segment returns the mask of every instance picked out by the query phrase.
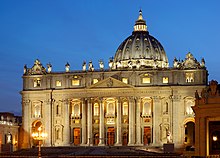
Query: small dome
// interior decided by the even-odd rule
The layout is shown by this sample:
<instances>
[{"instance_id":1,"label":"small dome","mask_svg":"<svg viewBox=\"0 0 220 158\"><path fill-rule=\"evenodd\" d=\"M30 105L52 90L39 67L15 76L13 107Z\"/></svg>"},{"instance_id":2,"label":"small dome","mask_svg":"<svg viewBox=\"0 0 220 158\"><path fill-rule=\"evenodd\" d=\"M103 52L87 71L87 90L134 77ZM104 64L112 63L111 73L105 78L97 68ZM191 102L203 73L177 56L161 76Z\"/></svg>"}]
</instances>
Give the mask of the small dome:
<instances>
[{"instance_id":1,"label":"small dome","mask_svg":"<svg viewBox=\"0 0 220 158\"><path fill-rule=\"evenodd\" d=\"M142 15L142 11L140 10L138 19L136 22L134 26L134 30L131 36L130 36L121 43L116 52L115 56L113 60L113 65L112 69L129 68L138 68L136 69L143 68L167 68L168 66L168 60L165 51L163 47L157 39L150 35L148 31L147 32L147 28L145 20L143 20Z\"/></svg>"}]
</instances>

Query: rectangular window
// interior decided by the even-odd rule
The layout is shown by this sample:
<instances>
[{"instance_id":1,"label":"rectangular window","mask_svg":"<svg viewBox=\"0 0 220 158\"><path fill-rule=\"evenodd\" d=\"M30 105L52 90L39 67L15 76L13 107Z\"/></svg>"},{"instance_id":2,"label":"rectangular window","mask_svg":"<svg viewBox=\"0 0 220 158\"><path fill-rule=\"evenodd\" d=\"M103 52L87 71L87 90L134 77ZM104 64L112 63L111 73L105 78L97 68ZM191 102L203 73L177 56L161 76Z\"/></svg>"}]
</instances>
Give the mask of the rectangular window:
<instances>
[{"instance_id":1,"label":"rectangular window","mask_svg":"<svg viewBox=\"0 0 220 158\"><path fill-rule=\"evenodd\" d=\"M93 79L93 84L97 83L98 81L98 79Z\"/></svg>"},{"instance_id":2,"label":"rectangular window","mask_svg":"<svg viewBox=\"0 0 220 158\"><path fill-rule=\"evenodd\" d=\"M42 79L38 78L34 80L34 87L41 87L41 80Z\"/></svg>"},{"instance_id":3,"label":"rectangular window","mask_svg":"<svg viewBox=\"0 0 220 158\"><path fill-rule=\"evenodd\" d=\"M122 78L122 82L128 84L128 78Z\"/></svg>"},{"instance_id":4,"label":"rectangular window","mask_svg":"<svg viewBox=\"0 0 220 158\"><path fill-rule=\"evenodd\" d=\"M142 78L142 83L151 83L151 78L149 77L146 77Z\"/></svg>"},{"instance_id":5,"label":"rectangular window","mask_svg":"<svg viewBox=\"0 0 220 158\"><path fill-rule=\"evenodd\" d=\"M163 83L168 83L169 81L168 77L163 77Z\"/></svg>"},{"instance_id":6,"label":"rectangular window","mask_svg":"<svg viewBox=\"0 0 220 158\"><path fill-rule=\"evenodd\" d=\"M56 86L59 87L61 86L61 81L59 80L56 81Z\"/></svg>"},{"instance_id":7,"label":"rectangular window","mask_svg":"<svg viewBox=\"0 0 220 158\"><path fill-rule=\"evenodd\" d=\"M187 73L185 74L186 80L187 83L191 83L194 82L194 73Z\"/></svg>"},{"instance_id":8,"label":"rectangular window","mask_svg":"<svg viewBox=\"0 0 220 158\"><path fill-rule=\"evenodd\" d=\"M96 102L94 105L94 116L99 116L99 106Z\"/></svg>"},{"instance_id":9,"label":"rectangular window","mask_svg":"<svg viewBox=\"0 0 220 158\"><path fill-rule=\"evenodd\" d=\"M80 84L80 80L78 79L73 79L72 81L72 85L75 86L79 86Z\"/></svg>"},{"instance_id":10,"label":"rectangular window","mask_svg":"<svg viewBox=\"0 0 220 158\"><path fill-rule=\"evenodd\" d=\"M128 106L127 102L124 102L123 105L123 115L128 115Z\"/></svg>"}]
</instances>

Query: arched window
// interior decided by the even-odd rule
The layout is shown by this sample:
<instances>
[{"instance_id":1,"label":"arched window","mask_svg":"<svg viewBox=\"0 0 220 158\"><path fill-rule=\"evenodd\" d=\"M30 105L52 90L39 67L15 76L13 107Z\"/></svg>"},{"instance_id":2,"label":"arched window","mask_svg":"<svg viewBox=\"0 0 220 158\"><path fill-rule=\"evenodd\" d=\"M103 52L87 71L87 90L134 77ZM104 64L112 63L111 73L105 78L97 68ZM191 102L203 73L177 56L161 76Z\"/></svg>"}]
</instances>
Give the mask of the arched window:
<instances>
[{"instance_id":1,"label":"arched window","mask_svg":"<svg viewBox=\"0 0 220 158\"><path fill-rule=\"evenodd\" d=\"M74 107L74 114L75 116L79 116L80 114L80 105L79 104L75 104Z\"/></svg>"},{"instance_id":2,"label":"arched window","mask_svg":"<svg viewBox=\"0 0 220 158\"><path fill-rule=\"evenodd\" d=\"M144 102L143 107L143 113L141 113L145 116L147 116L151 115L151 106L150 102Z\"/></svg>"},{"instance_id":3,"label":"arched window","mask_svg":"<svg viewBox=\"0 0 220 158\"><path fill-rule=\"evenodd\" d=\"M99 116L99 105L100 104L96 103L94 105L94 116Z\"/></svg>"},{"instance_id":4,"label":"arched window","mask_svg":"<svg viewBox=\"0 0 220 158\"><path fill-rule=\"evenodd\" d=\"M129 103L125 102L123 104L123 115L128 115L128 104Z\"/></svg>"},{"instance_id":5,"label":"arched window","mask_svg":"<svg viewBox=\"0 0 220 158\"><path fill-rule=\"evenodd\" d=\"M107 106L107 114L110 115L114 115L115 113L115 107L114 103L110 102L112 103L108 103Z\"/></svg>"},{"instance_id":6,"label":"arched window","mask_svg":"<svg viewBox=\"0 0 220 158\"><path fill-rule=\"evenodd\" d=\"M33 103L33 116L36 118L41 117L41 103L39 102L35 103Z\"/></svg>"}]
</instances>

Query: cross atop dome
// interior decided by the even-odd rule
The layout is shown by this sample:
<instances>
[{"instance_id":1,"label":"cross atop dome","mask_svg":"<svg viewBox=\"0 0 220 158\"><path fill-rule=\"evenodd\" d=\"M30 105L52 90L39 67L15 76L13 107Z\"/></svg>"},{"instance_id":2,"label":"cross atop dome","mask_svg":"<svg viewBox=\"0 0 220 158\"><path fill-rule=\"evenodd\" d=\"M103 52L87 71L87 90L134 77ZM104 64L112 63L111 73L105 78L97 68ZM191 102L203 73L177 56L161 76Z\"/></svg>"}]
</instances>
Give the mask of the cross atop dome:
<instances>
[{"instance_id":1,"label":"cross atop dome","mask_svg":"<svg viewBox=\"0 0 220 158\"><path fill-rule=\"evenodd\" d=\"M143 21L142 10L139 11L139 16L135 23L134 27L134 31L147 31L147 27L146 22L144 19Z\"/></svg>"}]
</instances>

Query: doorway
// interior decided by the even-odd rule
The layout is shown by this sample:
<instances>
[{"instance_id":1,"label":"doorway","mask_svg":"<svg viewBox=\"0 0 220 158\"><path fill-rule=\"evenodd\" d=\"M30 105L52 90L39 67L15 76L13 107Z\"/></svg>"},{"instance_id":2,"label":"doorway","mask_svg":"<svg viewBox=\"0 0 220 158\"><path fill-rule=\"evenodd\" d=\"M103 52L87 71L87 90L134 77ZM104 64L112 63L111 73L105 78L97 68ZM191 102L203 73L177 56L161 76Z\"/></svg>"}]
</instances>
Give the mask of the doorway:
<instances>
[{"instance_id":1,"label":"doorway","mask_svg":"<svg viewBox=\"0 0 220 158\"><path fill-rule=\"evenodd\" d=\"M193 146L195 143L195 123L193 122L187 122L185 125L185 142L186 146Z\"/></svg>"},{"instance_id":2,"label":"doorway","mask_svg":"<svg viewBox=\"0 0 220 158\"><path fill-rule=\"evenodd\" d=\"M107 137L107 143L109 146L113 146L114 145L115 135L114 127L110 127L108 128Z\"/></svg>"},{"instance_id":3,"label":"doorway","mask_svg":"<svg viewBox=\"0 0 220 158\"><path fill-rule=\"evenodd\" d=\"M144 131L143 140L144 145L149 145L151 142L151 128L149 127L144 127Z\"/></svg>"},{"instance_id":4,"label":"doorway","mask_svg":"<svg viewBox=\"0 0 220 158\"><path fill-rule=\"evenodd\" d=\"M74 145L80 145L80 128L74 128L73 133L73 141Z\"/></svg>"},{"instance_id":5,"label":"doorway","mask_svg":"<svg viewBox=\"0 0 220 158\"><path fill-rule=\"evenodd\" d=\"M123 133L123 137L122 140L123 138L122 144L123 146L127 146L128 142L128 133L126 132Z\"/></svg>"},{"instance_id":6,"label":"doorway","mask_svg":"<svg viewBox=\"0 0 220 158\"><path fill-rule=\"evenodd\" d=\"M94 135L94 145L98 145L99 143L99 135L100 134L96 133Z\"/></svg>"}]
</instances>

